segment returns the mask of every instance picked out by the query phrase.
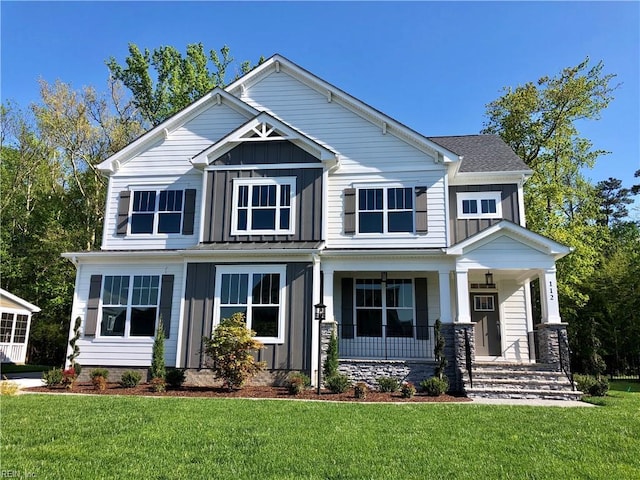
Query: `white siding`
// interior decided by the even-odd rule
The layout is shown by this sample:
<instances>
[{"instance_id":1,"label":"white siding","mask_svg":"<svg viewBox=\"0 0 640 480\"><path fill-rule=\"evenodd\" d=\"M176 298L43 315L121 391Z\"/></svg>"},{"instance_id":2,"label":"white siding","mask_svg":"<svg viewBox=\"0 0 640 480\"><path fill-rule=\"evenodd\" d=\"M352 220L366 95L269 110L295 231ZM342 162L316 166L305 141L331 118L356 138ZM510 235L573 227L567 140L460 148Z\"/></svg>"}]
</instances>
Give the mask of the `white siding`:
<instances>
[{"instance_id":1,"label":"white siding","mask_svg":"<svg viewBox=\"0 0 640 480\"><path fill-rule=\"evenodd\" d=\"M444 182L445 168L435 163L433 158L390 133L384 134L381 127L375 125L341 105L336 101L329 102L325 96L284 73L272 73L249 88L242 99L257 109L266 110L321 143L339 152L341 167L330 175L328 190L328 219L327 246L338 248L381 247L380 239L385 238L396 247L442 247L446 245L446 227ZM342 190L355 182L379 182L409 182L415 186L428 185L429 234L402 238L382 237L376 239L342 235Z\"/></svg>"},{"instance_id":2,"label":"white siding","mask_svg":"<svg viewBox=\"0 0 640 480\"><path fill-rule=\"evenodd\" d=\"M500 316L503 356L508 361L529 362L529 352L527 326L526 303L525 294L523 285L519 285L512 281L501 281L499 284Z\"/></svg>"},{"instance_id":3,"label":"white siding","mask_svg":"<svg viewBox=\"0 0 640 480\"><path fill-rule=\"evenodd\" d=\"M457 262L458 265L469 269L490 267L496 269L515 269L546 268L554 265L553 258L527 245L505 235L499 235L488 240L482 245L464 254Z\"/></svg>"},{"instance_id":4,"label":"white siding","mask_svg":"<svg viewBox=\"0 0 640 480\"><path fill-rule=\"evenodd\" d=\"M198 244L202 193L202 173L195 171L188 175L141 175L133 176L117 174L110 178L108 193L108 200L105 213L104 230L102 250L137 250L160 249L184 249ZM187 189L196 189L196 204L194 226L194 234L190 235L174 234L142 234L117 236L117 225L119 193L124 190L147 189L153 190L176 189L182 190Z\"/></svg>"},{"instance_id":5,"label":"white siding","mask_svg":"<svg viewBox=\"0 0 640 480\"><path fill-rule=\"evenodd\" d=\"M174 275L174 286L171 317L170 338L165 340L165 359L167 366L174 366L176 357L177 341L180 317L182 286L184 282L183 275L183 263L163 263L161 266L141 263L127 264L87 264L79 266L71 319L73 324L78 316L82 319L82 330L84 330L85 324L90 281L91 275L109 275L154 274L158 275L169 274ZM144 340L105 338L96 338L86 339L82 336L78 343L80 355L77 361L82 365L120 366L145 367L151 364L153 340ZM100 327L98 322L98 332Z\"/></svg>"}]
</instances>

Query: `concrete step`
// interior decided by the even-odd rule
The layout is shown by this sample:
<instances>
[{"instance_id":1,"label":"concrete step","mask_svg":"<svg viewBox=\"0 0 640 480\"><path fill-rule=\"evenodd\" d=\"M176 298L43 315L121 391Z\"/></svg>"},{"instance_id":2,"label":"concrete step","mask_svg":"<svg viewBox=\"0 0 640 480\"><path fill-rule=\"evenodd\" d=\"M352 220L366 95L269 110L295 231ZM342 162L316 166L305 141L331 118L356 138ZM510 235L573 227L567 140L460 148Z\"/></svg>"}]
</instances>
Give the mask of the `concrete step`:
<instances>
[{"instance_id":1,"label":"concrete step","mask_svg":"<svg viewBox=\"0 0 640 480\"><path fill-rule=\"evenodd\" d=\"M478 380L483 379L516 379L524 381L536 380L545 381L561 381L566 380L568 383L568 379L564 372L540 371L527 371L523 370L515 371L498 370L478 369L472 371L473 378Z\"/></svg>"},{"instance_id":2,"label":"concrete step","mask_svg":"<svg viewBox=\"0 0 640 480\"><path fill-rule=\"evenodd\" d=\"M552 390L526 389L498 388L474 388L466 388L467 396L471 398L493 398L516 399L537 399L560 400L580 400L583 395L582 392L576 391Z\"/></svg>"},{"instance_id":3,"label":"concrete step","mask_svg":"<svg viewBox=\"0 0 640 480\"><path fill-rule=\"evenodd\" d=\"M474 388L508 388L522 390L522 389L541 390L558 390L571 391L571 383L567 380L563 381L533 380L529 379L525 381L517 379L476 379L474 376L473 383Z\"/></svg>"},{"instance_id":4,"label":"concrete step","mask_svg":"<svg viewBox=\"0 0 640 480\"><path fill-rule=\"evenodd\" d=\"M474 370L479 369L486 369L494 371L532 371L553 372L558 370L554 365L535 363L516 363L494 362L475 362L473 365Z\"/></svg>"}]
</instances>

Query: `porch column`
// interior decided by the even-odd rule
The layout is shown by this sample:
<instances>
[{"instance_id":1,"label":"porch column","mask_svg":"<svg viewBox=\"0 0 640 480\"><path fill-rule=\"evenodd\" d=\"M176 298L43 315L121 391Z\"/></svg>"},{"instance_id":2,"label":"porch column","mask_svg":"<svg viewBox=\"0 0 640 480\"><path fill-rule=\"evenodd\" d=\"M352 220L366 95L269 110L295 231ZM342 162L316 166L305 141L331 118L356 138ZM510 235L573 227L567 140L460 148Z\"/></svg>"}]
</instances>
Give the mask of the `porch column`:
<instances>
[{"instance_id":1,"label":"porch column","mask_svg":"<svg viewBox=\"0 0 640 480\"><path fill-rule=\"evenodd\" d=\"M456 323L470 323L471 321L469 299L468 271L460 271L456 270L456 282L457 311Z\"/></svg>"},{"instance_id":2,"label":"porch column","mask_svg":"<svg viewBox=\"0 0 640 480\"><path fill-rule=\"evenodd\" d=\"M540 285L540 296L542 312L542 323L561 323L559 308L556 279L556 271L555 266L546 270L539 275Z\"/></svg>"},{"instance_id":3,"label":"porch column","mask_svg":"<svg viewBox=\"0 0 640 480\"><path fill-rule=\"evenodd\" d=\"M453 322L451 307L450 271L439 271L439 291L440 313L440 319L443 324L449 324Z\"/></svg>"},{"instance_id":4,"label":"porch column","mask_svg":"<svg viewBox=\"0 0 640 480\"><path fill-rule=\"evenodd\" d=\"M324 364L327 355L327 351L330 339L333 334L336 333L336 323L334 313L334 301L333 297L334 277L334 272L331 270L323 270L323 302L326 307L326 313L325 320L321 322L319 334L321 338L320 341L320 345L321 351L319 368L321 369Z\"/></svg>"},{"instance_id":5,"label":"porch column","mask_svg":"<svg viewBox=\"0 0 640 480\"><path fill-rule=\"evenodd\" d=\"M317 383L318 373L318 355L320 328L319 322L314 319L315 307L312 307L311 321L312 330L311 351L310 374L313 386ZM313 255L312 306L314 306L321 302L321 279L320 260L319 256Z\"/></svg>"}]
</instances>

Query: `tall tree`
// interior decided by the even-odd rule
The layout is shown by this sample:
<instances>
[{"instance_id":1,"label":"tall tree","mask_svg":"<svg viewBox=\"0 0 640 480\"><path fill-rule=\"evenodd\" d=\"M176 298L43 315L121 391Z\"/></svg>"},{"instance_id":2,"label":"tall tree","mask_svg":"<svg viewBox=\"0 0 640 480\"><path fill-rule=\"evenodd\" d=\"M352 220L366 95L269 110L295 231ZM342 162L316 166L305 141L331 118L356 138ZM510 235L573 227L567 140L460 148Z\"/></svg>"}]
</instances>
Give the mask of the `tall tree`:
<instances>
[{"instance_id":1,"label":"tall tree","mask_svg":"<svg viewBox=\"0 0 640 480\"><path fill-rule=\"evenodd\" d=\"M610 226L621 222L628 216L629 212L627 206L633 203L631 196L631 189L622 187L622 180L610 177L606 180L600 181L596 186L599 200L601 217L599 219L599 223L606 226Z\"/></svg>"},{"instance_id":2,"label":"tall tree","mask_svg":"<svg viewBox=\"0 0 640 480\"><path fill-rule=\"evenodd\" d=\"M125 60L125 66L121 65L112 56L106 63L113 77L121 81L132 93L134 105L139 109L144 119L152 126L156 126L175 113L201 97L216 86L224 87L228 70L234 61L230 54L230 48L225 45L218 51L211 49L207 54L202 43L187 45L185 57L173 46L163 46L156 48L151 52L146 47L143 52L135 43L129 43L129 54ZM235 76L235 78L251 70L251 63L244 60ZM265 60L261 56L259 64Z\"/></svg>"}]
</instances>

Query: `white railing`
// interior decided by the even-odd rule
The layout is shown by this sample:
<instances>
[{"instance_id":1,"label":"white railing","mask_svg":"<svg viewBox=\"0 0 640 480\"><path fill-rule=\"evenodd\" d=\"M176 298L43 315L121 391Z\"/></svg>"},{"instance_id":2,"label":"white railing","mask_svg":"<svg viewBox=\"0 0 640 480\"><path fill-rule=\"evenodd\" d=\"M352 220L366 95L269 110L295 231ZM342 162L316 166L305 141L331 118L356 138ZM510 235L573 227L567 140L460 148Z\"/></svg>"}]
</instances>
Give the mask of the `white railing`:
<instances>
[{"instance_id":1,"label":"white railing","mask_svg":"<svg viewBox=\"0 0 640 480\"><path fill-rule=\"evenodd\" d=\"M26 344L0 343L0 361L7 363L24 363L26 358Z\"/></svg>"}]
</instances>

